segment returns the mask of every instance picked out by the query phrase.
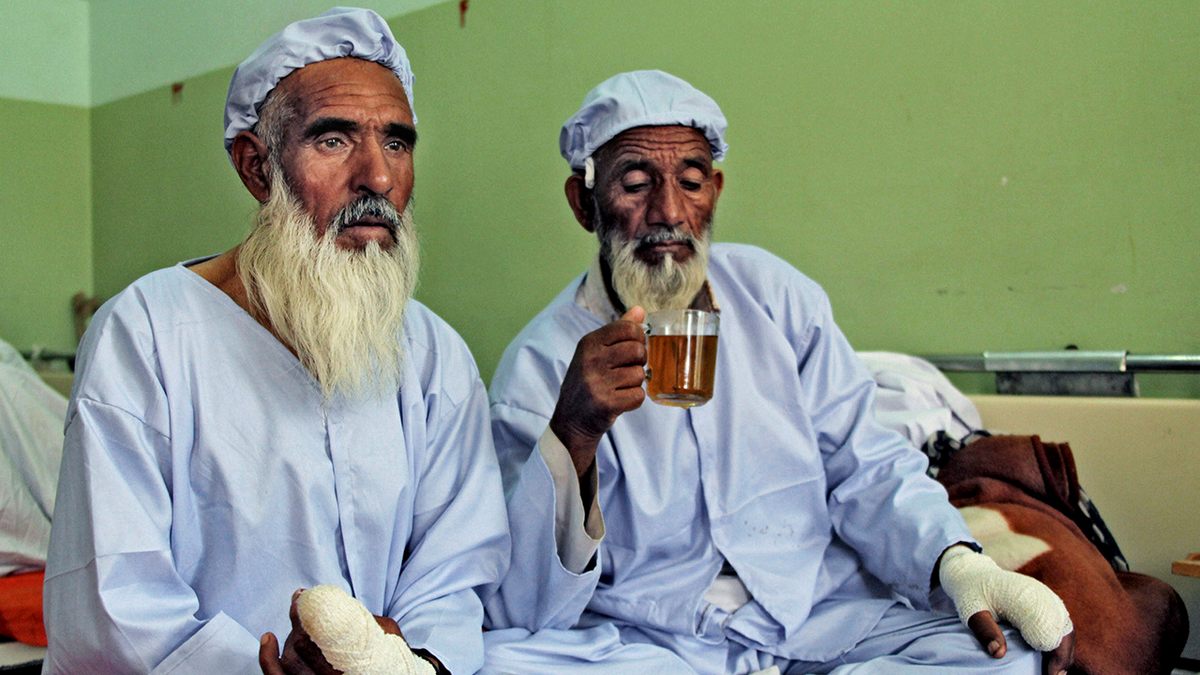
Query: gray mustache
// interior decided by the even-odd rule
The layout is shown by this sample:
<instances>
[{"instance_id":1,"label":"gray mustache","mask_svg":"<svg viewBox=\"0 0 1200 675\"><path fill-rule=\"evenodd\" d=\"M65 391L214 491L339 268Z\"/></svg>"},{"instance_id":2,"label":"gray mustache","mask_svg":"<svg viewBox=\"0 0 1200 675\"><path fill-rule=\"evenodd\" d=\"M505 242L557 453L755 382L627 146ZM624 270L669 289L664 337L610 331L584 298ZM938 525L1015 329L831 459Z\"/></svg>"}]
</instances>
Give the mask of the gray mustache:
<instances>
[{"instance_id":1,"label":"gray mustache","mask_svg":"<svg viewBox=\"0 0 1200 675\"><path fill-rule=\"evenodd\" d=\"M694 236L679 231L674 229L668 230L661 230L636 239L635 245L639 247L652 245L669 241L683 241L689 244L694 249L697 241Z\"/></svg>"},{"instance_id":2,"label":"gray mustache","mask_svg":"<svg viewBox=\"0 0 1200 675\"><path fill-rule=\"evenodd\" d=\"M337 234L361 220L368 218L383 220L394 238L401 226L401 215L391 202L379 195L365 195L340 210L330 224L330 229Z\"/></svg>"}]
</instances>

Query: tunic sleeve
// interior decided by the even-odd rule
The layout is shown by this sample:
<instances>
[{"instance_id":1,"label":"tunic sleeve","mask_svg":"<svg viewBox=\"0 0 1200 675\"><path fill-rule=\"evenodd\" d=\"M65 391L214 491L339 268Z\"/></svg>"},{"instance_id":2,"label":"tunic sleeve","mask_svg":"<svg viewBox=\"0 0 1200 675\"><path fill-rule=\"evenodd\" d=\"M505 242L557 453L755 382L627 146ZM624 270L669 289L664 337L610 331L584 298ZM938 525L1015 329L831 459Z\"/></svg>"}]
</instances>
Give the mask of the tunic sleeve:
<instances>
[{"instance_id":1,"label":"tunic sleeve","mask_svg":"<svg viewBox=\"0 0 1200 675\"><path fill-rule=\"evenodd\" d=\"M508 563L509 543L504 503L490 430L486 394L477 376L469 396L461 403L449 406L431 423L414 505L413 525L398 589L389 611L412 646L429 650L452 673L473 673L483 666L482 619L483 613L480 594L502 577Z\"/></svg>"},{"instance_id":2,"label":"tunic sleeve","mask_svg":"<svg viewBox=\"0 0 1200 675\"><path fill-rule=\"evenodd\" d=\"M579 556L559 549L559 538L569 547L570 536L561 531L571 525L555 520L559 507L553 474L542 453L539 442L548 428L549 418L512 406L495 403L492 408L493 432L505 477L510 528L513 539L512 563L508 574L487 605L487 621L491 628L522 627L534 632L544 628L567 629L575 626L595 591L599 579L604 546L599 545L594 563L580 574L570 571L562 562Z\"/></svg>"},{"instance_id":3,"label":"tunic sleeve","mask_svg":"<svg viewBox=\"0 0 1200 675\"><path fill-rule=\"evenodd\" d=\"M856 551L869 571L919 606L927 608L931 576L938 557L951 544L974 541L960 515L949 503L944 488L925 475L926 458L897 433L880 425L873 416L874 383L834 321L827 296L820 293L806 332L797 340L802 395L816 432L828 480L828 507L836 533Z\"/></svg>"},{"instance_id":4,"label":"tunic sleeve","mask_svg":"<svg viewBox=\"0 0 1200 675\"><path fill-rule=\"evenodd\" d=\"M177 573L171 550L172 499L159 462L168 456L168 438L131 413L87 399L76 400L67 430L44 592L46 628L50 641L44 673L114 672L146 672L209 675L213 672L259 674L257 661L258 639L222 612L203 622L195 617L200 604L194 591Z\"/></svg>"},{"instance_id":5,"label":"tunic sleeve","mask_svg":"<svg viewBox=\"0 0 1200 675\"><path fill-rule=\"evenodd\" d=\"M564 568L575 574L581 574L594 565L596 553L604 533L604 524L597 497L598 491L598 474L595 462L582 479L577 474L566 447L548 426L538 442L539 454L551 473L555 500L555 535L556 551ZM592 499L588 505L583 504L580 486L581 479L590 482Z\"/></svg>"}]
</instances>

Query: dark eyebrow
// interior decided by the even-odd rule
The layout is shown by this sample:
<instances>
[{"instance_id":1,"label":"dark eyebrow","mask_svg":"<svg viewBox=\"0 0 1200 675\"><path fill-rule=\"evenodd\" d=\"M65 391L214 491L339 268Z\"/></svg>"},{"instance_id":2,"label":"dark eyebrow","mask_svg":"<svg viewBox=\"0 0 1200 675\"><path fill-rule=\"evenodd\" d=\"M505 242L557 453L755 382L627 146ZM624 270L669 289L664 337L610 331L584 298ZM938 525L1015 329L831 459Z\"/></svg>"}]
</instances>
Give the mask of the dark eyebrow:
<instances>
[{"instance_id":1,"label":"dark eyebrow","mask_svg":"<svg viewBox=\"0 0 1200 675\"><path fill-rule=\"evenodd\" d=\"M642 159L631 159L618 162L616 169L617 175L622 175L632 171L641 171L650 172L652 168L652 162ZM685 166L697 168L707 176L711 171L712 165L705 157L699 156L695 156L686 158L682 160Z\"/></svg>"},{"instance_id":2,"label":"dark eyebrow","mask_svg":"<svg viewBox=\"0 0 1200 675\"><path fill-rule=\"evenodd\" d=\"M332 132L347 133L352 133L359 130L359 124L352 120L334 117L321 117L310 123L304 131L303 137L309 139L317 138L324 134ZM414 126L398 122L389 124L385 129L387 137L398 139L411 147L415 146L418 136Z\"/></svg>"},{"instance_id":3,"label":"dark eyebrow","mask_svg":"<svg viewBox=\"0 0 1200 675\"><path fill-rule=\"evenodd\" d=\"M415 147L418 137L417 132L413 126L401 123L391 123L386 128L386 136L398 139L410 147Z\"/></svg>"},{"instance_id":4,"label":"dark eyebrow","mask_svg":"<svg viewBox=\"0 0 1200 675\"><path fill-rule=\"evenodd\" d=\"M303 138L309 139L316 138L324 134L331 132L335 132L350 133L356 131L359 127L358 123L348 119L332 117L323 117L315 120L306 127L303 134Z\"/></svg>"},{"instance_id":5,"label":"dark eyebrow","mask_svg":"<svg viewBox=\"0 0 1200 675\"><path fill-rule=\"evenodd\" d=\"M631 171L649 171L651 164L649 161L642 159L629 159L618 163L616 170L616 175L622 175Z\"/></svg>"}]
</instances>

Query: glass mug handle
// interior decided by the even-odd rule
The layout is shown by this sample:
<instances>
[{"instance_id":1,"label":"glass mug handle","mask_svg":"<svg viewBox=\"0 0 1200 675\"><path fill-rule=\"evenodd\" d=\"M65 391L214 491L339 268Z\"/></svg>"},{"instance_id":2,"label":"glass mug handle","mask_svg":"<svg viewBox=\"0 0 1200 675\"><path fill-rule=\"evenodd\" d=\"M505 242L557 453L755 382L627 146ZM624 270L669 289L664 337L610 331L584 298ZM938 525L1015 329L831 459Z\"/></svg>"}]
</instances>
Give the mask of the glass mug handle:
<instances>
[{"instance_id":1,"label":"glass mug handle","mask_svg":"<svg viewBox=\"0 0 1200 675\"><path fill-rule=\"evenodd\" d=\"M645 372L645 376L644 381L648 383L651 381L652 375L652 371L651 367L647 364L644 368ZM650 334L650 326L646 323L639 324L640 325L648 341Z\"/></svg>"}]
</instances>

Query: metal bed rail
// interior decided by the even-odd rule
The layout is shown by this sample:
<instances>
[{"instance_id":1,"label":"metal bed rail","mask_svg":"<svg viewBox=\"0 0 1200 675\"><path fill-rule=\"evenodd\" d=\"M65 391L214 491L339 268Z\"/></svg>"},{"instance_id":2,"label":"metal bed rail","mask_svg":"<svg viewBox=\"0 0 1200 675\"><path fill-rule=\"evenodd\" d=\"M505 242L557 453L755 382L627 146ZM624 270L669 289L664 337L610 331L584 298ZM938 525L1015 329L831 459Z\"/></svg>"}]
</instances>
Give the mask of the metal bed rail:
<instances>
[{"instance_id":1,"label":"metal bed rail","mask_svg":"<svg viewBox=\"0 0 1200 675\"><path fill-rule=\"evenodd\" d=\"M1126 351L1088 351L1064 350L1049 352L984 352L980 354L930 355L922 357L944 371L974 372L1035 371L1076 372L1200 372L1200 355L1146 355L1132 354Z\"/></svg>"},{"instance_id":2,"label":"metal bed rail","mask_svg":"<svg viewBox=\"0 0 1200 675\"><path fill-rule=\"evenodd\" d=\"M1200 355L1150 355L1132 354L1127 351L1088 351L1068 349L1057 351L1023 352L984 352L980 354L953 354L921 356L944 372L992 372L996 374L996 391L1002 394L1119 396L1138 396L1136 373L1200 373Z\"/></svg>"},{"instance_id":3,"label":"metal bed rail","mask_svg":"<svg viewBox=\"0 0 1200 675\"><path fill-rule=\"evenodd\" d=\"M40 364L56 361L62 361L66 363L68 370L73 372L75 367L76 352L60 352L46 349L39 347L35 347L30 350L24 350L20 352L22 357L36 368Z\"/></svg>"}]
</instances>

